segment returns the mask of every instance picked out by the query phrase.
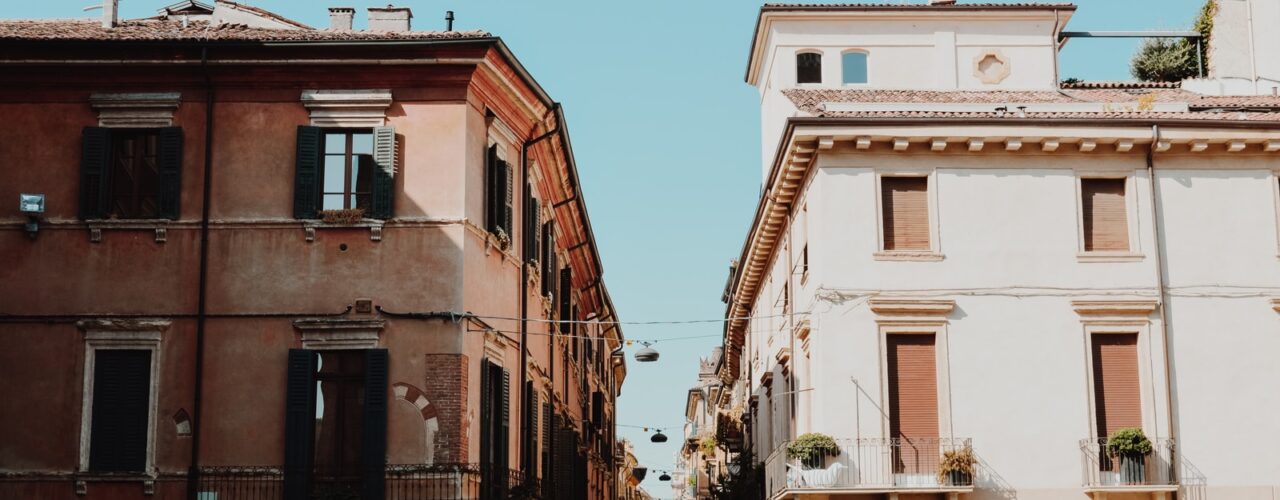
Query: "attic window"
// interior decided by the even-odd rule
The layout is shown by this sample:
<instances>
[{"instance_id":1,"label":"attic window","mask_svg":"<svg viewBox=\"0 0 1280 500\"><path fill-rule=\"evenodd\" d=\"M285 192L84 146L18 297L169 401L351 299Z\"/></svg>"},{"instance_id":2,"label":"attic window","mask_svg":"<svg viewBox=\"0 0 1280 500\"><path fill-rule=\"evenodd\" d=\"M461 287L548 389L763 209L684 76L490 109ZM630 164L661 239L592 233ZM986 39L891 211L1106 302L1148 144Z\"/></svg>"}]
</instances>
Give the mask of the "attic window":
<instances>
[{"instance_id":1,"label":"attic window","mask_svg":"<svg viewBox=\"0 0 1280 500\"><path fill-rule=\"evenodd\" d=\"M797 82L799 84L821 83L822 79L821 54L814 52L806 52L797 54L796 62Z\"/></svg>"}]
</instances>

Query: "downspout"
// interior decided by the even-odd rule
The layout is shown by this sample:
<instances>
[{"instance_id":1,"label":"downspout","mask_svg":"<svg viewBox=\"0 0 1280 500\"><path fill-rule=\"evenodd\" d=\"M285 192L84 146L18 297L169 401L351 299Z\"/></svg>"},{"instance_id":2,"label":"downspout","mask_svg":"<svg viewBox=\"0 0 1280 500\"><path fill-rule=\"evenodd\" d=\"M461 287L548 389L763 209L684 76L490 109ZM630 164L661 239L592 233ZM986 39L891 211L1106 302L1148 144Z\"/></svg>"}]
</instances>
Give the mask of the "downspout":
<instances>
[{"instance_id":1,"label":"downspout","mask_svg":"<svg viewBox=\"0 0 1280 500\"><path fill-rule=\"evenodd\" d=\"M1253 92L1255 95L1259 93L1259 79L1257 67L1257 62L1256 41L1254 33L1254 25L1252 4L1252 0L1245 0L1247 12L1247 20L1250 54L1251 77L1253 88Z\"/></svg>"},{"instance_id":2,"label":"downspout","mask_svg":"<svg viewBox=\"0 0 1280 500\"><path fill-rule=\"evenodd\" d=\"M1147 151L1146 165L1151 196L1151 212L1155 251L1155 258L1157 285L1159 300L1157 305L1159 309L1162 338L1166 400L1166 412L1169 423L1169 431L1176 450L1178 434L1174 416L1173 394L1170 361L1170 345L1168 311L1168 295L1165 283L1163 244L1159 214L1159 197L1154 168L1155 163L1154 154L1160 140L1160 125L1152 125L1152 142ZM1175 479L1178 471L1178 456L1176 452L1170 455L1171 464Z\"/></svg>"},{"instance_id":3,"label":"downspout","mask_svg":"<svg viewBox=\"0 0 1280 500\"><path fill-rule=\"evenodd\" d=\"M196 323L196 347L194 367L194 383L193 408L191 426L192 434L190 468L188 473L187 490L189 500L196 500L198 493L202 418L203 376L205 327L207 314L207 290L211 180L213 127L214 90L208 68L208 47L201 47L201 65L205 86L205 126L201 214L198 287L198 303Z\"/></svg>"},{"instance_id":4,"label":"downspout","mask_svg":"<svg viewBox=\"0 0 1280 500\"><path fill-rule=\"evenodd\" d=\"M519 332L520 338L520 380L522 427L520 450L521 470L529 470L531 465L526 459L537 460L528 456L527 442L523 438L531 435L532 427L532 404L527 390L528 378L528 369L527 365L528 351L527 343L528 339L527 325L528 307L527 287L528 279L529 246L526 242L521 249L521 273L520 284L518 288L520 316ZM533 145L559 132L558 125L551 130L523 143L521 151L521 189L529 189L529 151ZM521 208L524 218L528 221L529 214L523 214L523 210L530 208L528 204ZM531 238L532 234L524 234L522 238ZM559 106L557 102L549 113ZM529 229L540 231L541 227ZM532 198L531 193L524 198ZM545 114L541 122L545 123Z\"/></svg>"},{"instance_id":5,"label":"downspout","mask_svg":"<svg viewBox=\"0 0 1280 500\"><path fill-rule=\"evenodd\" d=\"M1059 11L1056 7L1053 11L1055 24L1054 25L1052 45L1054 53L1053 56L1053 87L1060 90L1061 86L1061 81L1059 65L1059 55L1061 47L1059 39L1059 35L1061 27L1059 15Z\"/></svg>"}]
</instances>

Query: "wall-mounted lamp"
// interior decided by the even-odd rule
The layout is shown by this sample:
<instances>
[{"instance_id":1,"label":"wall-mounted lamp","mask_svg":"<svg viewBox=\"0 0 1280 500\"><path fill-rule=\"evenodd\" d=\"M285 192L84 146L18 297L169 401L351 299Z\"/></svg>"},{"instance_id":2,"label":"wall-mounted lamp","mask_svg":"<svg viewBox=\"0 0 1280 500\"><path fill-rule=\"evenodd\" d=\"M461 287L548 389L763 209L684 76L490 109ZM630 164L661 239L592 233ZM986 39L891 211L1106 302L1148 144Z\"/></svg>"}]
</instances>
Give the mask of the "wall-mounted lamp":
<instances>
[{"instance_id":1,"label":"wall-mounted lamp","mask_svg":"<svg viewBox=\"0 0 1280 500\"><path fill-rule=\"evenodd\" d=\"M39 230L39 217L45 210L45 196L42 194L30 194L22 193L20 196L20 211L28 216L28 221L25 225L25 230L30 239L35 239Z\"/></svg>"}]
</instances>

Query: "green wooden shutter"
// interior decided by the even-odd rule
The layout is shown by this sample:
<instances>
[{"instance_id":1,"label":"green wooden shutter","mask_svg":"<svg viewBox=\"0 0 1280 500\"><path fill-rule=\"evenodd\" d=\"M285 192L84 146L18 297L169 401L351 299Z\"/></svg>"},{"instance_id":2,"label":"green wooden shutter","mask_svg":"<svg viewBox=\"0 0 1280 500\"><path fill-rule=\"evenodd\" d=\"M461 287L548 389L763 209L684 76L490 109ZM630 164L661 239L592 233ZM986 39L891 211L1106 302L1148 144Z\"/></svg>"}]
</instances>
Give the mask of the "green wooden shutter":
<instances>
[{"instance_id":1,"label":"green wooden shutter","mask_svg":"<svg viewBox=\"0 0 1280 500\"><path fill-rule=\"evenodd\" d=\"M494 474L493 437L493 408L491 364L487 359L481 363L480 414L480 468L482 493L487 499L492 483L492 478Z\"/></svg>"},{"instance_id":2,"label":"green wooden shutter","mask_svg":"<svg viewBox=\"0 0 1280 500\"><path fill-rule=\"evenodd\" d=\"M542 292L544 296L553 294L555 289L555 274L557 265L555 251L554 231L551 222L544 222L541 227L542 237L542 259L541 263L542 273Z\"/></svg>"},{"instance_id":3,"label":"green wooden shutter","mask_svg":"<svg viewBox=\"0 0 1280 500\"><path fill-rule=\"evenodd\" d=\"M539 420L539 396L532 381L526 383L526 392L528 395L529 403L525 411L528 411L528 432L523 442L524 442L526 460L525 467L526 477L531 479L536 477L538 468L538 455L537 451Z\"/></svg>"},{"instance_id":4,"label":"green wooden shutter","mask_svg":"<svg viewBox=\"0 0 1280 500\"><path fill-rule=\"evenodd\" d=\"M542 404L542 427L541 431L542 455L541 460L542 460L540 477L542 482L542 493L544 499L552 499L553 476L551 468L552 450L552 435L553 429L552 424L551 405L549 401Z\"/></svg>"},{"instance_id":5,"label":"green wooden shutter","mask_svg":"<svg viewBox=\"0 0 1280 500\"><path fill-rule=\"evenodd\" d=\"M364 429L362 438L363 456L363 490L365 499L384 499L385 482L387 437L387 394L389 363L388 349L367 349L365 353L365 367L364 410L363 421Z\"/></svg>"},{"instance_id":6,"label":"green wooden shutter","mask_svg":"<svg viewBox=\"0 0 1280 500\"><path fill-rule=\"evenodd\" d=\"M307 126L299 126L297 130L296 157L294 196L294 217L300 219L311 219L318 218L320 185L320 175L322 136L322 132L319 127Z\"/></svg>"},{"instance_id":7,"label":"green wooden shutter","mask_svg":"<svg viewBox=\"0 0 1280 500\"><path fill-rule=\"evenodd\" d=\"M315 403L314 399L315 385L316 356L313 351L301 349L290 349L288 354L285 422L285 445L283 495L285 500L307 500L310 496L310 484L313 456L315 413Z\"/></svg>"},{"instance_id":8,"label":"green wooden shutter","mask_svg":"<svg viewBox=\"0 0 1280 500\"><path fill-rule=\"evenodd\" d=\"M499 187L505 191L501 203L502 227L513 243L515 236L513 231L514 177L514 169L507 163L503 161L500 168L501 172L502 183Z\"/></svg>"},{"instance_id":9,"label":"green wooden shutter","mask_svg":"<svg viewBox=\"0 0 1280 500\"><path fill-rule=\"evenodd\" d=\"M498 187L500 186L499 181L497 150L497 146L493 145L487 149L485 159L485 230L495 234L499 226L499 215L500 211L498 203L499 195Z\"/></svg>"},{"instance_id":10,"label":"green wooden shutter","mask_svg":"<svg viewBox=\"0 0 1280 500\"><path fill-rule=\"evenodd\" d=\"M101 127L85 127L82 132L81 185L79 215L81 219L91 219L102 218L106 212L106 205L108 201L111 152L111 138L110 129Z\"/></svg>"},{"instance_id":11,"label":"green wooden shutter","mask_svg":"<svg viewBox=\"0 0 1280 500\"><path fill-rule=\"evenodd\" d=\"M500 420L497 435L497 452L496 477L500 493L497 498L505 499L509 487L510 449L510 432L509 428L511 415L510 406L510 375L508 370L501 368L500 403Z\"/></svg>"},{"instance_id":12,"label":"green wooden shutter","mask_svg":"<svg viewBox=\"0 0 1280 500\"><path fill-rule=\"evenodd\" d=\"M158 138L158 148L157 161L159 173L159 217L176 220L180 215L181 175L182 168L183 134L181 127L167 127L159 129Z\"/></svg>"},{"instance_id":13,"label":"green wooden shutter","mask_svg":"<svg viewBox=\"0 0 1280 500\"><path fill-rule=\"evenodd\" d=\"M371 218L380 219L390 219L393 215L394 185L394 177L396 169L397 146L394 127L377 127L373 129L374 144L373 157L374 161L377 166L375 170L372 189Z\"/></svg>"}]
</instances>

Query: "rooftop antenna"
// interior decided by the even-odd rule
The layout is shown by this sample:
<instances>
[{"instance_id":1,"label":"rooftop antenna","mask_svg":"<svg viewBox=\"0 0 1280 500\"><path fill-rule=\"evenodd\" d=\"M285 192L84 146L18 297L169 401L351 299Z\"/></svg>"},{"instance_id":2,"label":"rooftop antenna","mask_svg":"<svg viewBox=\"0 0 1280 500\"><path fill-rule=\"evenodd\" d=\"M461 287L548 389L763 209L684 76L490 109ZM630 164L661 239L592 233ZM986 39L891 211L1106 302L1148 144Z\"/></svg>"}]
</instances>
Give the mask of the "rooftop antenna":
<instances>
[{"instance_id":1,"label":"rooftop antenna","mask_svg":"<svg viewBox=\"0 0 1280 500\"><path fill-rule=\"evenodd\" d=\"M454 12L450 10L446 12L445 21L446 19L446 31L450 32L453 31Z\"/></svg>"}]
</instances>

